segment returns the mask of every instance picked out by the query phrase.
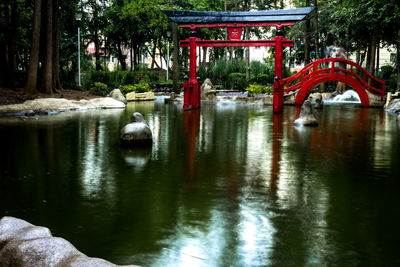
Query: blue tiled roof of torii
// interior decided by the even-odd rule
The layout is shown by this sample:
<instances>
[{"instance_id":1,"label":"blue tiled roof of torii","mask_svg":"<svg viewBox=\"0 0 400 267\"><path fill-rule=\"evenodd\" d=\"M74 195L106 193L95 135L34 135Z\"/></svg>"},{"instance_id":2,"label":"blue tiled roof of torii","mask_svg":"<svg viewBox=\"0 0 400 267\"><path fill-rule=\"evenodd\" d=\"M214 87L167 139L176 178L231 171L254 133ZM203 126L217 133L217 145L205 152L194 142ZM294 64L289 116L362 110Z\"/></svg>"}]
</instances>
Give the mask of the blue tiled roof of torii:
<instances>
[{"instance_id":1,"label":"blue tiled roof of torii","mask_svg":"<svg viewBox=\"0 0 400 267\"><path fill-rule=\"evenodd\" d=\"M220 12L198 11L180 11L162 10L173 22L186 24L193 23L231 23L262 22L273 22L300 21L304 19L315 10L315 7L307 7L303 8L290 9L276 10L251 11L235 12Z\"/></svg>"}]
</instances>

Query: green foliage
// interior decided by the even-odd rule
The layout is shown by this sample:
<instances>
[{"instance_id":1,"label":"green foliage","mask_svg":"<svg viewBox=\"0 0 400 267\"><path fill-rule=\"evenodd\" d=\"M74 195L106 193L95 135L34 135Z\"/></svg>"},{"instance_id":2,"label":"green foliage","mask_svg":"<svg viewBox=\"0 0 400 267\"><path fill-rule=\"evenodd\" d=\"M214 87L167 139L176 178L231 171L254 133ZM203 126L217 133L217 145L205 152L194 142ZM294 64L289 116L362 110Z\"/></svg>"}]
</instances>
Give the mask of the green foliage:
<instances>
[{"instance_id":1,"label":"green foliage","mask_svg":"<svg viewBox=\"0 0 400 267\"><path fill-rule=\"evenodd\" d=\"M266 86L255 84L250 84L249 87L245 88L247 89L245 90L251 94L255 95L266 94L272 94L273 90L273 87L271 86Z\"/></svg>"},{"instance_id":2,"label":"green foliage","mask_svg":"<svg viewBox=\"0 0 400 267\"><path fill-rule=\"evenodd\" d=\"M128 85L122 86L120 87L121 91L125 94L131 92L142 93L151 91L151 89L148 83L141 81L140 83L133 85Z\"/></svg>"},{"instance_id":3,"label":"green foliage","mask_svg":"<svg viewBox=\"0 0 400 267\"><path fill-rule=\"evenodd\" d=\"M95 82L93 87L89 90L94 94L102 96L106 96L111 90L108 89L107 85L101 82Z\"/></svg>"},{"instance_id":4,"label":"green foliage","mask_svg":"<svg viewBox=\"0 0 400 267\"><path fill-rule=\"evenodd\" d=\"M386 82L385 83L386 92L395 92L397 87L397 77L396 70L393 66L389 65L386 65L381 67L381 71L377 74L378 78Z\"/></svg>"},{"instance_id":5,"label":"green foliage","mask_svg":"<svg viewBox=\"0 0 400 267\"><path fill-rule=\"evenodd\" d=\"M255 76L256 75L251 75L251 77L250 82L253 83L260 85L265 85L273 83L274 73L272 72L270 72L266 74L262 73Z\"/></svg>"},{"instance_id":6,"label":"green foliage","mask_svg":"<svg viewBox=\"0 0 400 267\"><path fill-rule=\"evenodd\" d=\"M380 79L386 79L390 78L390 77L395 70L393 66L389 65L385 65L381 67L381 70L378 75Z\"/></svg>"},{"instance_id":7,"label":"green foliage","mask_svg":"<svg viewBox=\"0 0 400 267\"><path fill-rule=\"evenodd\" d=\"M246 74L242 73L230 73L228 76L227 82L225 84L226 88L231 89L237 89L242 90L244 91L248 84L248 82L246 78Z\"/></svg>"},{"instance_id":8,"label":"green foliage","mask_svg":"<svg viewBox=\"0 0 400 267\"><path fill-rule=\"evenodd\" d=\"M243 90L247 85L248 82L253 83L261 85L267 85L273 83L274 71L274 67L271 61L266 63L258 61L251 61L250 66L250 79L251 80L247 81L245 73L246 71L245 61L241 60L234 59L229 61L223 60L218 60L214 63L201 65L199 69L198 74L202 79L210 78L214 84L222 84L224 88L229 89L239 89Z\"/></svg>"}]
</instances>

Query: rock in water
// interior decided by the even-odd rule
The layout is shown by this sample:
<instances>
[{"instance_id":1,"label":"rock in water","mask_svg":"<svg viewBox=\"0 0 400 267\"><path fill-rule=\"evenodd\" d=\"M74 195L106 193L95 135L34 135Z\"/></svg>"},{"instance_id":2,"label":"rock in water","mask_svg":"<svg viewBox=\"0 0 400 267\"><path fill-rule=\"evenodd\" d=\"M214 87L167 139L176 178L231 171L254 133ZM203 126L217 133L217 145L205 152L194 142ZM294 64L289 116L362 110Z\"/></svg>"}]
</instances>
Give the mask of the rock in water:
<instances>
[{"instance_id":1,"label":"rock in water","mask_svg":"<svg viewBox=\"0 0 400 267\"><path fill-rule=\"evenodd\" d=\"M321 94L317 94L315 97L315 104L314 108L317 109L323 109L323 99Z\"/></svg>"},{"instance_id":2,"label":"rock in water","mask_svg":"<svg viewBox=\"0 0 400 267\"><path fill-rule=\"evenodd\" d=\"M296 125L313 126L317 126L318 124L318 122L314 115L312 111L312 106L310 101L308 100L306 100L303 104L301 110L301 112L299 118L294 121L295 126Z\"/></svg>"},{"instance_id":3,"label":"rock in water","mask_svg":"<svg viewBox=\"0 0 400 267\"><path fill-rule=\"evenodd\" d=\"M107 96L119 101L124 102L122 103L127 104L127 100L120 90L121 89L115 89L111 91Z\"/></svg>"},{"instance_id":4,"label":"rock in water","mask_svg":"<svg viewBox=\"0 0 400 267\"><path fill-rule=\"evenodd\" d=\"M131 145L135 145L152 144L152 133L143 116L141 113L135 112L131 118L131 122L122 128L120 135L120 139L122 144Z\"/></svg>"}]
</instances>

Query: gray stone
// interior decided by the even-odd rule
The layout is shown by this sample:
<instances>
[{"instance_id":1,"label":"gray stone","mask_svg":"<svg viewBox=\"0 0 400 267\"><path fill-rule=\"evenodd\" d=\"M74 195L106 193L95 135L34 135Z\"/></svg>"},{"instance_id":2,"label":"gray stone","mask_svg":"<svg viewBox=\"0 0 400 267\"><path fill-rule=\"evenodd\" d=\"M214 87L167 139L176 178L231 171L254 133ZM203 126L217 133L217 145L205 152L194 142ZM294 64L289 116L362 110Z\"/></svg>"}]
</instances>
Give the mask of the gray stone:
<instances>
[{"instance_id":1,"label":"gray stone","mask_svg":"<svg viewBox=\"0 0 400 267\"><path fill-rule=\"evenodd\" d=\"M143 115L138 112L134 112L131 118L131 122L123 127L120 134L120 139L122 144L131 145L137 145L152 144L152 133L143 116Z\"/></svg>"},{"instance_id":2,"label":"gray stone","mask_svg":"<svg viewBox=\"0 0 400 267\"><path fill-rule=\"evenodd\" d=\"M26 112L25 110L25 116L32 117L30 116L35 116L36 115L35 111L31 110L27 110Z\"/></svg>"},{"instance_id":3,"label":"gray stone","mask_svg":"<svg viewBox=\"0 0 400 267\"><path fill-rule=\"evenodd\" d=\"M48 228L33 225L23 220L16 218L5 216L0 221L0 266L21 266L25 267L48 266L72 266L76 267L97 266L111 267L116 265L104 260L96 258L91 258L80 252L70 243L66 240L62 238L52 236Z\"/></svg>"},{"instance_id":4,"label":"gray stone","mask_svg":"<svg viewBox=\"0 0 400 267\"><path fill-rule=\"evenodd\" d=\"M323 109L323 99L321 94L320 93L316 95L315 98L315 104L314 108L317 109Z\"/></svg>"},{"instance_id":5,"label":"gray stone","mask_svg":"<svg viewBox=\"0 0 400 267\"><path fill-rule=\"evenodd\" d=\"M400 111L400 99L392 99L388 104L385 109L386 112L393 113L399 113Z\"/></svg>"},{"instance_id":6,"label":"gray stone","mask_svg":"<svg viewBox=\"0 0 400 267\"><path fill-rule=\"evenodd\" d=\"M210 79L208 78L202 83L201 88L201 99L204 100L210 100L209 92L212 90L213 86L213 85ZM211 98L216 95L212 94Z\"/></svg>"},{"instance_id":7,"label":"gray stone","mask_svg":"<svg viewBox=\"0 0 400 267\"><path fill-rule=\"evenodd\" d=\"M310 101L308 100L306 100L303 104L301 110L299 118L294 121L295 126L296 125L311 126L317 126L318 124L318 122L314 115L312 111L312 106Z\"/></svg>"},{"instance_id":8,"label":"gray stone","mask_svg":"<svg viewBox=\"0 0 400 267\"><path fill-rule=\"evenodd\" d=\"M111 91L107 96L108 97L110 97L116 100L123 102L125 104L127 104L127 100L120 90L121 89L115 89Z\"/></svg>"}]
</instances>

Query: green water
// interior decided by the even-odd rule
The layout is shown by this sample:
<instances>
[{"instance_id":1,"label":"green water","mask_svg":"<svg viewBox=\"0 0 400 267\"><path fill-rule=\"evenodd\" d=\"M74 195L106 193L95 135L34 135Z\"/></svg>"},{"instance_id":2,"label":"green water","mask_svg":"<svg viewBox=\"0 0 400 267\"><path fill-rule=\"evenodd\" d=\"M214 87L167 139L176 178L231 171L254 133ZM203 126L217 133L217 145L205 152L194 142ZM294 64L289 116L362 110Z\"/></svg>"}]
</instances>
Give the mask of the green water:
<instances>
[{"instance_id":1,"label":"green water","mask_svg":"<svg viewBox=\"0 0 400 267\"><path fill-rule=\"evenodd\" d=\"M317 114L320 125L314 128L294 127L293 122L297 117L298 110L293 107L285 107L284 114L273 116L270 107L231 105L204 105L200 111L182 112L181 106L145 102L129 105L126 110L99 110L84 112L68 112L26 121L15 118L0 118L0 217L5 215L19 217L37 225L49 227L54 235L66 238L85 254L106 259L118 264L134 264L148 266L399 266L400 214L400 126L391 115L385 114L382 110L351 107L329 106ZM151 148L130 150L119 146L119 132L134 111L143 113L153 132L154 142Z\"/></svg>"}]
</instances>

